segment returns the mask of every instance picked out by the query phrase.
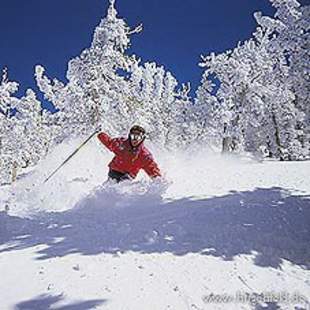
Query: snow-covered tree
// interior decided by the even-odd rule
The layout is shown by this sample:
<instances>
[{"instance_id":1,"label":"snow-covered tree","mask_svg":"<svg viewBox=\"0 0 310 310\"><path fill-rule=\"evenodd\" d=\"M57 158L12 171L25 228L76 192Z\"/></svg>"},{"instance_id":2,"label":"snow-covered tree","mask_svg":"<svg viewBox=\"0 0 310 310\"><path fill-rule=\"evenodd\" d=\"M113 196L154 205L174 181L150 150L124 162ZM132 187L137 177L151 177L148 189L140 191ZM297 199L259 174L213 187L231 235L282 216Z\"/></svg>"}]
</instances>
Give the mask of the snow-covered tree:
<instances>
[{"instance_id":1,"label":"snow-covered tree","mask_svg":"<svg viewBox=\"0 0 310 310\"><path fill-rule=\"evenodd\" d=\"M192 104L189 95L189 86L182 85L181 88L176 79L169 71L165 71L164 67L158 65L154 62L141 65L136 65L132 71L131 79L132 98L134 98L134 107L131 118L134 122L138 122L142 124L146 127L149 134L149 138L161 146L171 149L181 146L189 141L189 135L185 134L186 128L187 116L189 119L189 109Z\"/></svg>"},{"instance_id":2,"label":"snow-covered tree","mask_svg":"<svg viewBox=\"0 0 310 310\"><path fill-rule=\"evenodd\" d=\"M71 60L68 65L67 78L69 82L65 84L55 79L51 81L44 74L44 68L38 65L36 69L36 77L38 85L40 89L48 100L52 102L59 111L56 116L57 120L64 137L72 133L79 134L89 130L101 122L105 128L113 133L120 132L127 126L126 122L121 122L124 117L126 121L127 112L131 103L129 99L129 84L127 75L131 66L137 61L135 56L130 56L125 53L130 43L129 35L140 31L141 27L131 30L126 24L124 20L117 17L117 12L114 6L114 1L110 0L110 4L107 15L96 28L91 46L83 51L81 55Z\"/></svg>"},{"instance_id":3,"label":"snow-covered tree","mask_svg":"<svg viewBox=\"0 0 310 310\"><path fill-rule=\"evenodd\" d=\"M213 54L203 58L202 66L206 68L201 85L197 92L197 101L199 106L205 106L208 113L206 118L217 133L222 135L224 150L229 148L255 152L261 150L268 151L269 155L286 160L302 158L309 154L306 118L307 113L304 100L308 85L306 81L307 74L304 69L306 65L305 61L300 60L299 66L295 66L294 53L298 50L300 55L306 56L305 48L309 39L309 23L302 17L307 15L308 9L300 10L297 0L271 1L277 7L277 12L274 18L263 16L260 12L254 14L259 25L252 38L230 51L217 55ZM216 101L212 97L212 90L209 89L210 77L215 77L221 82L216 94ZM300 83L296 83L297 76L301 79ZM297 93L297 85L302 85ZM299 29L296 25L300 25Z\"/></svg>"},{"instance_id":4,"label":"snow-covered tree","mask_svg":"<svg viewBox=\"0 0 310 310\"><path fill-rule=\"evenodd\" d=\"M224 111L220 103L218 98L214 95L214 91L216 86L207 70L205 71L202 78L201 86L197 89L196 93L195 104L191 108L191 112L193 120L191 127L191 131L196 133L195 134L194 140L198 140L202 143L210 143L214 145L220 145L222 137L222 131L217 129L223 127L223 116L222 114Z\"/></svg>"},{"instance_id":5,"label":"snow-covered tree","mask_svg":"<svg viewBox=\"0 0 310 310\"><path fill-rule=\"evenodd\" d=\"M94 128L99 123L103 124L103 129L113 135L126 133L129 127L137 123L147 128L150 139L157 142L163 146L174 145L179 138L180 129L175 129L181 126L176 121L179 114L184 112L179 94L181 90L175 77L169 72L154 63L147 63L141 64L141 60L134 55L128 55L127 50L130 44L130 35L141 31L141 26L132 30L128 27L123 19L117 17L117 12L114 6L114 1L110 0L110 4L107 15L96 28L91 46L83 51L80 55L69 62L67 74L68 84L63 83L55 79L51 81L44 73L44 69L41 65L36 67L36 77L39 88L50 102L60 111L51 116L50 123L58 124L59 132L57 136L63 138L74 133L78 135Z\"/></svg>"},{"instance_id":6,"label":"snow-covered tree","mask_svg":"<svg viewBox=\"0 0 310 310\"><path fill-rule=\"evenodd\" d=\"M18 83L10 81L8 79L7 69L4 69L2 79L0 86L0 183L4 183L11 182L13 170L17 166L18 156L16 156L16 146L18 146L18 129L15 125L14 118L14 110L18 103L18 99L12 96L18 89Z\"/></svg>"},{"instance_id":7,"label":"snow-covered tree","mask_svg":"<svg viewBox=\"0 0 310 310\"><path fill-rule=\"evenodd\" d=\"M310 95L310 59L309 55L310 41L310 5L301 7L297 0L289 0L281 1L271 0L272 5L277 9L275 16L276 20L283 26L277 30L276 37L272 41L272 51L277 50L281 50L284 55L288 68L288 73L284 82L287 87L294 95L294 105L298 110L297 114L296 133L298 141L293 143L295 151L293 157L299 154L303 157L310 153L310 109L309 105Z\"/></svg>"},{"instance_id":8,"label":"snow-covered tree","mask_svg":"<svg viewBox=\"0 0 310 310\"><path fill-rule=\"evenodd\" d=\"M53 142L53 137L52 132L49 127L45 120L45 115L50 114L47 112L42 110L41 102L37 99L35 94L33 90L28 89L25 96L20 99L18 103L16 115L16 121L18 124L18 126L22 128L22 156L24 161L23 165L31 165L35 164L42 158L46 155L50 147Z\"/></svg>"},{"instance_id":9,"label":"snow-covered tree","mask_svg":"<svg viewBox=\"0 0 310 310\"><path fill-rule=\"evenodd\" d=\"M41 104L37 99L34 93L31 89L27 90L26 95L20 99L12 95L18 90L18 83L9 81L6 69L5 69L0 86L0 183L13 182L19 169L27 166L36 164L46 154L51 142L50 132L48 127L44 122L44 114L42 111Z\"/></svg>"}]
</instances>

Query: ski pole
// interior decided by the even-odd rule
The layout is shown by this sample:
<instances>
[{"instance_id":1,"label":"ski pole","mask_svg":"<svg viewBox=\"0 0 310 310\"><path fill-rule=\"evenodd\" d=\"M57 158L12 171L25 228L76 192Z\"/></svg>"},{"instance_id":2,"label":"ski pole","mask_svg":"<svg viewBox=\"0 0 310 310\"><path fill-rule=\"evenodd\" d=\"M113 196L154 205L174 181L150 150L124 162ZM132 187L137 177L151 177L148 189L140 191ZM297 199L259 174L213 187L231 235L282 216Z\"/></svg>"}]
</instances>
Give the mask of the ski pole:
<instances>
[{"instance_id":1,"label":"ski pole","mask_svg":"<svg viewBox=\"0 0 310 310\"><path fill-rule=\"evenodd\" d=\"M47 182L54 174L70 160L81 148L87 144L87 142L98 132L97 130L92 134L77 148L63 163L56 169L44 180L43 184Z\"/></svg>"}]
</instances>

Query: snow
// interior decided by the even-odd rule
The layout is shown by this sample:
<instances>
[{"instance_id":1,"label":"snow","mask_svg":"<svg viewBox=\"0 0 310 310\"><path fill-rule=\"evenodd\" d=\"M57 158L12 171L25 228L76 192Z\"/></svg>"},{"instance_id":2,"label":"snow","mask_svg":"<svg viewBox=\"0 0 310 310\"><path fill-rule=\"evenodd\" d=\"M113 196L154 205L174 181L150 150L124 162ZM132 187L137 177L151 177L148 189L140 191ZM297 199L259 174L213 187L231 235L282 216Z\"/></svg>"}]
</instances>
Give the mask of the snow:
<instances>
[{"instance_id":1,"label":"snow","mask_svg":"<svg viewBox=\"0 0 310 310\"><path fill-rule=\"evenodd\" d=\"M104 184L107 173L107 164L112 156L94 139L84 148L48 182L43 184L44 179L84 140L75 139L59 145L47 159L20 177L14 185L0 187L0 291L1 309L59 309L81 310L90 309L146 309L151 310L174 309L280 309L309 309L310 289L310 177L310 162L280 162L274 161L258 162L249 157L225 157L204 149L193 149L175 154L163 152L149 145L165 174L166 183L152 182L141 172L137 181L115 185ZM229 302L211 303L206 300L210 294L225 294L236 299ZM275 294L270 303L254 302L260 297L269 293ZM286 303L275 299L278 293L288 293L290 300ZM252 299L252 303L236 301L237 293ZM3 211L8 204L9 212Z\"/></svg>"}]
</instances>

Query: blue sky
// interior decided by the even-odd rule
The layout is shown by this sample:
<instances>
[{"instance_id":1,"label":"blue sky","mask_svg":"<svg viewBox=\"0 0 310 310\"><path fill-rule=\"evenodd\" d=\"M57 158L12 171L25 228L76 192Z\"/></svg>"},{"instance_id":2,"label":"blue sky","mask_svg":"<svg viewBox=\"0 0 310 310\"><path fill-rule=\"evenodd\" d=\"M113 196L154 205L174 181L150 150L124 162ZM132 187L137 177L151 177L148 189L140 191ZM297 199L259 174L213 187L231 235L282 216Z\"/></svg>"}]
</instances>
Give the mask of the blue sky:
<instances>
[{"instance_id":1,"label":"blue sky","mask_svg":"<svg viewBox=\"0 0 310 310\"><path fill-rule=\"evenodd\" d=\"M133 36L131 52L135 53L145 61L155 61L173 73L180 82L191 81L193 90L197 88L201 79L202 69L198 67L201 53L205 55L211 52L221 52L234 47L238 41L242 41L250 37L256 26L253 16L254 11L261 11L267 15L272 15L274 11L268 0L144 0L116 0L116 8L120 17L124 18L132 28L142 22L145 30L140 34ZM37 91L34 79L34 66L39 63L45 67L49 76L65 81L67 66L68 61L90 45L95 27L106 13L108 5L108 0L23 0L0 0L0 68L8 66L10 79L18 81L21 87L19 94L23 94L24 90L29 87ZM309 4L309 0L302 0L302 4Z\"/></svg>"}]
</instances>

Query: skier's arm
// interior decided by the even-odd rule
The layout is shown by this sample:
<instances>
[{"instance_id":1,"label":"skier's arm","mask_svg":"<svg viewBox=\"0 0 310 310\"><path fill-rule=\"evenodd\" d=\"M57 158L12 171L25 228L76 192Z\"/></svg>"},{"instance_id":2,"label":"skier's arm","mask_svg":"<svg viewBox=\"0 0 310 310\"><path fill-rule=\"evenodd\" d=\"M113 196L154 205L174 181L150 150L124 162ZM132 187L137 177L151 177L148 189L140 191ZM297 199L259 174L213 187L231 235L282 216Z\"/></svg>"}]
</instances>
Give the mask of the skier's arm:
<instances>
[{"instance_id":1,"label":"skier's arm","mask_svg":"<svg viewBox=\"0 0 310 310\"><path fill-rule=\"evenodd\" d=\"M98 134L97 137L100 141L103 144L111 151L115 153L118 151L119 147L119 139L115 138L114 139L112 138L107 134L103 132L102 132Z\"/></svg>"},{"instance_id":2,"label":"skier's arm","mask_svg":"<svg viewBox=\"0 0 310 310\"><path fill-rule=\"evenodd\" d=\"M149 154L144 158L143 162L143 166L142 169L152 178L161 177L161 173L159 168L157 164L154 160L152 155L150 154Z\"/></svg>"}]
</instances>

